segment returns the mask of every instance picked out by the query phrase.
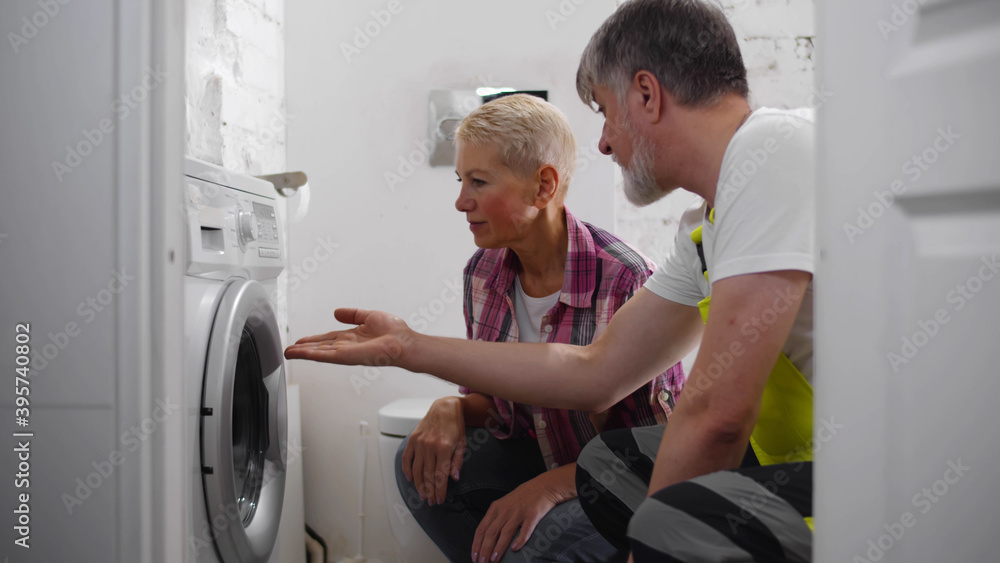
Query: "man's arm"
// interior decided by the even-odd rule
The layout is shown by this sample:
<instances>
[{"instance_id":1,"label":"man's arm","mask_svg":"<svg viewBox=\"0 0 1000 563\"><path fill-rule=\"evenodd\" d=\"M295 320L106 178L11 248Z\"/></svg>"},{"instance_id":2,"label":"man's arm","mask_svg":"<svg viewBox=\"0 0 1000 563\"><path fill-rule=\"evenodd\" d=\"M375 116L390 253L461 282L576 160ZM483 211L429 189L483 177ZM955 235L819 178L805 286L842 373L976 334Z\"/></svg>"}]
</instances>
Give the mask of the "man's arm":
<instances>
[{"instance_id":1,"label":"man's arm","mask_svg":"<svg viewBox=\"0 0 1000 563\"><path fill-rule=\"evenodd\" d=\"M410 355L404 352L408 365L401 366L414 371L431 373L448 380L459 377L476 380L470 387L518 402L550 407L600 412L607 409L681 359L697 344L703 330L698 308L679 304L642 289L615 314L604 333L586 347L558 344L538 344L494 346L476 341L476 349L460 348L443 339L416 334Z\"/></svg>"},{"instance_id":2,"label":"man's arm","mask_svg":"<svg viewBox=\"0 0 1000 563\"><path fill-rule=\"evenodd\" d=\"M711 309L699 352L681 398L664 433L654 467L649 492L655 492L667 486L707 473L739 467L757 418L764 386L790 332L812 274L806 272L789 270L736 276L713 283ZM763 326L756 341L742 332L743 327L752 325ZM776 322L762 325L761 318L770 319L773 314ZM733 358L731 364L720 360L727 354Z\"/></svg>"},{"instance_id":3,"label":"man's arm","mask_svg":"<svg viewBox=\"0 0 1000 563\"><path fill-rule=\"evenodd\" d=\"M285 357L351 365L394 365L416 372L424 372L484 393L522 403L549 407L599 412L605 410L684 357L700 340L702 326L697 308L673 302L642 289L615 314L605 332L588 347L559 344L492 343L422 335L409 329L402 320L384 313L340 308L334 313L338 321L359 325L353 329L304 338L286 350Z\"/></svg>"}]
</instances>

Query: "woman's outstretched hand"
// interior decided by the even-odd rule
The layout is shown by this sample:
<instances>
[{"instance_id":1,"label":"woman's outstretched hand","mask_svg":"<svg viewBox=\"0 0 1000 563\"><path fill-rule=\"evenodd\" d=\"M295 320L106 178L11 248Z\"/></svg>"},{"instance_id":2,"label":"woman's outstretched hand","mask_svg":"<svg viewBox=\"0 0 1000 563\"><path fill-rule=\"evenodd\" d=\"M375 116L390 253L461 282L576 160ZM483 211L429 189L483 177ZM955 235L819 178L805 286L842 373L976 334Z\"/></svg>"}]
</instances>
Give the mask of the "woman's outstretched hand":
<instances>
[{"instance_id":1,"label":"woman's outstretched hand","mask_svg":"<svg viewBox=\"0 0 1000 563\"><path fill-rule=\"evenodd\" d=\"M403 320L384 312L363 310L351 308L335 309L334 315L337 320L343 323L358 325L351 329L304 337L286 349L284 353L286 359L304 359L327 363L351 365L395 365L413 334Z\"/></svg>"}]
</instances>

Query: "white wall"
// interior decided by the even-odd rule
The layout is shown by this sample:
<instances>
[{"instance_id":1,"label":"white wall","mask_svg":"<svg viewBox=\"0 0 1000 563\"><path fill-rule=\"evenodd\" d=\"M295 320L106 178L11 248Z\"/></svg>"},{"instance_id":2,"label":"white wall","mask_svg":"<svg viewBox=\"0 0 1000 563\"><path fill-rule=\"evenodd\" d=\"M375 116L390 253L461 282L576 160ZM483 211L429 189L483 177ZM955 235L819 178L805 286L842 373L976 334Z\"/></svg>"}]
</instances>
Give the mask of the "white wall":
<instances>
[{"instance_id":1,"label":"white wall","mask_svg":"<svg viewBox=\"0 0 1000 563\"><path fill-rule=\"evenodd\" d=\"M293 225L292 264L300 266L300 279L289 286L291 339L338 327L331 314L338 305L386 309L406 319L426 322L426 332L464 337L460 295L462 267L475 249L464 216L453 208L458 189L453 168L418 165L404 182L389 189L384 173L400 173L400 157L407 158L426 137L429 90L486 86L549 89L549 99L567 114L582 145L600 135L601 120L576 97L574 82L578 57L591 34L615 7L611 0L590 0L551 27L545 11L558 9L558 1L522 0L500 3L453 0L432 3L402 1L386 25L377 25L371 12L385 10L390 2L334 3L321 0L290 0L287 4L287 73L289 121L289 166L307 172L312 190L311 209L303 222ZM377 430L377 408L399 397L455 394L455 387L429 377L391 369L369 369L370 382L363 369L294 362L290 367L302 388L306 504L307 522L329 541L335 556L356 552L358 420L365 419ZM613 165L603 157L591 159L570 190L568 205L583 218L609 227L613 221ZM374 431L368 458L365 554L395 561L384 503L376 444ZM343 54L341 43L352 45L367 23L378 35L358 38L359 53ZM323 261L318 241L329 237L340 246L335 255Z\"/></svg>"},{"instance_id":2,"label":"white wall","mask_svg":"<svg viewBox=\"0 0 1000 563\"><path fill-rule=\"evenodd\" d=\"M426 139L428 94L431 89L468 89L486 85L549 89L550 100L568 115L578 139L581 159L568 204L580 217L618 232L655 258L662 258L673 239L677 219L689 200L681 193L642 211L629 206L614 188L614 165L595 149L602 122L576 96L574 82L579 55L592 34L616 6L612 0L519 0L501 4L452 0L433 3L393 2L397 14L386 13L390 2L332 3L319 0L287 1L288 166L308 172L313 195L306 219L293 225L291 259L294 270L289 290L291 339L341 327L331 316L337 306L356 306L390 311L434 334L464 337L460 300L461 270L474 248L463 216L452 208L458 189L452 167L430 168L417 145ZM368 420L374 430L368 454L365 555L395 561L383 498L376 444L378 407L400 397L452 395L456 388L436 379L391 368L352 368L295 362L290 367L303 392L306 519L331 545L334 558L355 553L357 520L357 421ZM786 107L808 104L812 77L812 0L725 0L743 49L755 105ZM405 176L404 182L390 186L385 173ZM410 156L417 164L412 171L400 161ZM340 245L331 257L324 250L331 242Z\"/></svg>"}]
</instances>

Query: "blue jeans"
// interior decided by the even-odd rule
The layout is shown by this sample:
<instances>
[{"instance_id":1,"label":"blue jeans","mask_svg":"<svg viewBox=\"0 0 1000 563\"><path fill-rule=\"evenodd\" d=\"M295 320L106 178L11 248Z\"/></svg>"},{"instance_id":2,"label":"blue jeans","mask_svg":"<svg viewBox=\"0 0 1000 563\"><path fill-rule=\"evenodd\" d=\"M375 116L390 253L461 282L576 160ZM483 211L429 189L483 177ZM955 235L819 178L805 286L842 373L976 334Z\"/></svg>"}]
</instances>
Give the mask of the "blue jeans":
<instances>
[{"instance_id":1,"label":"blue jeans","mask_svg":"<svg viewBox=\"0 0 1000 563\"><path fill-rule=\"evenodd\" d=\"M412 515L432 540L452 562L470 562L475 531L492 503L545 470L537 441L533 439L498 440L484 428L466 428L466 450L458 482L450 478L445 504L429 506L419 496L413 483L407 480L401 469L401 458L408 439L398 449L395 462L397 483L401 494ZM625 561L627 553L618 551L595 530L583 510L577 498L556 506L540 520L526 545L517 552L508 550L500 560L504 563L528 561L575 562L598 562Z\"/></svg>"}]
</instances>

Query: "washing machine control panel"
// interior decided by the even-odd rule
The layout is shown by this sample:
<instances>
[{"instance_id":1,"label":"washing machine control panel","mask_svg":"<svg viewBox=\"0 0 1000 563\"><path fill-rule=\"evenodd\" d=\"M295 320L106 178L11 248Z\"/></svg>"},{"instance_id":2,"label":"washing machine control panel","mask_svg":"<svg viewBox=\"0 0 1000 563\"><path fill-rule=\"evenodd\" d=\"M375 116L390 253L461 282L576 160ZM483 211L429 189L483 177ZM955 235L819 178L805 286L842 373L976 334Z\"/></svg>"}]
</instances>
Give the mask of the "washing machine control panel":
<instances>
[{"instance_id":1,"label":"washing machine control panel","mask_svg":"<svg viewBox=\"0 0 1000 563\"><path fill-rule=\"evenodd\" d=\"M279 244L278 227L277 219L273 206L262 204L263 203L253 202L253 215L255 219L257 238L261 243L269 243L275 245Z\"/></svg>"},{"instance_id":2,"label":"washing machine control panel","mask_svg":"<svg viewBox=\"0 0 1000 563\"><path fill-rule=\"evenodd\" d=\"M274 198L262 195L274 190L270 183L247 177L251 180L264 184L257 193L249 192L246 185L235 188L188 175L186 179L185 201L188 241L187 274L209 277L232 271L234 267L244 268L254 279L264 279L277 276L284 268L283 238L274 204Z\"/></svg>"}]
</instances>

